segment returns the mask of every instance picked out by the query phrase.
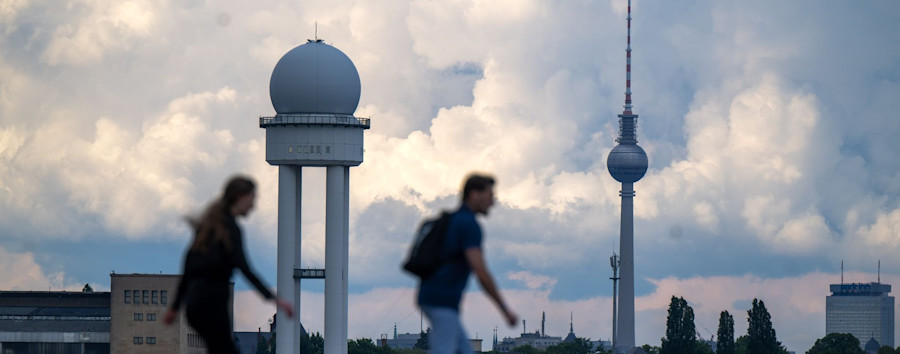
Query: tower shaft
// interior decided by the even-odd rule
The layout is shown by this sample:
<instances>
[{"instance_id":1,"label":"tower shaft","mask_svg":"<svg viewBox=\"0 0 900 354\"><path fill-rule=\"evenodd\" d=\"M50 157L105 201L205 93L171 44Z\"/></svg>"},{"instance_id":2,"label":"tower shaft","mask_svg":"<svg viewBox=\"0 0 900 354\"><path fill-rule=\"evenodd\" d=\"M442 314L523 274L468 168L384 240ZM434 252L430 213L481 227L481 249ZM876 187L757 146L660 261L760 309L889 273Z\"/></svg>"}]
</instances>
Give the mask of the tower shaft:
<instances>
[{"instance_id":1,"label":"tower shaft","mask_svg":"<svg viewBox=\"0 0 900 354\"><path fill-rule=\"evenodd\" d=\"M324 353L329 354L347 354L348 294L349 224L349 166L328 166L326 172L326 212L325 219L326 237L325 254L325 334Z\"/></svg>"},{"instance_id":2,"label":"tower shaft","mask_svg":"<svg viewBox=\"0 0 900 354\"><path fill-rule=\"evenodd\" d=\"M301 188L302 182L301 167L292 165L279 165L278 192L277 255L277 295L293 302L296 315L293 319L287 317L285 311L279 308L276 314L276 349L278 354L297 353L300 347L300 279L294 277L294 269L300 268L301 226L300 222L301 208Z\"/></svg>"},{"instance_id":3,"label":"tower shaft","mask_svg":"<svg viewBox=\"0 0 900 354\"><path fill-rule=\"evenodd\" d=\"M620 261L619 266L621 273L620 281L618 310L617 318L618 322L615 335L616 348L617 352L622 353L630 351L635 345L635 317L634 294L634 260L633 237L633 200L634 194L633 183L622 183L621 200L620 252Z\"/></svg>"}]
</instances>

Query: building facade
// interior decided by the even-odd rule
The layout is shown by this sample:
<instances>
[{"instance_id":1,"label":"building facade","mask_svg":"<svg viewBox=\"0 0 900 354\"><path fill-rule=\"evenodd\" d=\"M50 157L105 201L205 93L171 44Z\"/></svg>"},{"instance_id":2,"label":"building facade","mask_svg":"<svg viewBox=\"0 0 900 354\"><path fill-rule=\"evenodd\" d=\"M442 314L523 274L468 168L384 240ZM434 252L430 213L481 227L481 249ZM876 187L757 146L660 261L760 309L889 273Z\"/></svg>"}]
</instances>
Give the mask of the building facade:
<instances>
[{"instance_id":1,"label":"building facade","mask_svg":"<svg viewBox=\"0 0 900 354\"><path fill-rule=\"evenodd\" d=\"M837 333L849 333L853 335L862 343L866 343L873 337L880 345L894 347L894 297L887 294L891 292L891 285L878 283L849 283L847 284L830 284L831 295L826 297L826 334Z\"/></svg>"},{"instance_id":2,"label":"building facade","mask_svg":"<svg viewBox=\"0 0 900 354\"><path fill-rule=\"evenodd\" d=\"M79 292L55 291L0 291L0 354L110 354L110 292L94 292L85 287L85 291Z\"/></svg>"},{"instance_id":3,"label":"building facade","mask_svg":"<svg viewBox=\"0 0 900 354\"><path fill-rule=\"evenodd\" d=\"M163 319L169 305L169 301L173 301L181 275L155 274L110 274L110 310L111 316L110 337L110 347L113 353L122 354L157 353L173 353L202 354L207 352L205 344L199 336L188 324L183 311L179 311L179 316L171 326L164 324ZM228 311L233 312L233 282L230 288L231 293ZM229 318L233 318L233 314L229 312Z\"/></svg>"}]
</instances>

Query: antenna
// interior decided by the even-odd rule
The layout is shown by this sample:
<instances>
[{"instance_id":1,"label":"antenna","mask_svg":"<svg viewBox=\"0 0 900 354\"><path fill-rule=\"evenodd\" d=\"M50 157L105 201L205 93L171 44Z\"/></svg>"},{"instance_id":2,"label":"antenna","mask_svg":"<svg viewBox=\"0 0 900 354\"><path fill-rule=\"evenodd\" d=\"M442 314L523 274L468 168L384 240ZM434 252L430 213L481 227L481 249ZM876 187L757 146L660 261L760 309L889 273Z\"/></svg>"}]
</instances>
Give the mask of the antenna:
<instances>
[{"instance_id":1,"label":"antenna","mask_svg":"<svg viewBox=\"0 0 900 354\"><path fill-rule=\"evenodd\" d=\"M878 260L878 270L877 283L881 284L880 283L880 260Z\"/></svg>"},{"instance_id":2,"label":"antenna","mask_svg":"<svg viewBox=\"0 0 900 354\"><path fill-rule=\"evenodd\" d=\"M613 254L610 258L610 263L613 270L613 276L609 278L613 281L613 302L612 317L613 321L612 326L612 337L611 339L612 347L616 349L616 342L617 312L617 281L620 279L618 275L619 264L619 260L617 255L614 251Z\"/></svg>"},{"instance_id":3,"label":"antenna","mask_svg":"<svg viewBox=\"0 0 900 354\"><path fill-rule=\"evenodd\" d=\"M844 283L844 262L842 259L841 264L841 285L845 284Z\"/></svg>"},{"instance_id":4,"label":"antenna","mask_svg":"<svg viewBox=\"0 0 900 354\"><path fill-rule=\"evenodd\" d=\"M570 333L574 333L573 326L573 312L570 312Z\"/></svg>"},{"instance_id":5,"label":"antenna","mask_svg":"<svg viewBox=\"0 0 900 354\"><path fill-rule=\"evenodd\" d=\"M631 0L629 0L628 3L627 30L627 37L626 60L626 80L625 103L624 110L623 114L628 115L632 114L631 85L631 52L632 50L630 44L631 22Z\"/></svg>"},{"instance_id":6,"label":"antenna","mask_svg":"<svg viewBox=\"0 0 900 354\"><path fill-rule=\"evenodd\" d=\"M318 41L317 30L317 20L315 23L315 27L314 38L317 42Z\"/></svg>"}]
</instances>

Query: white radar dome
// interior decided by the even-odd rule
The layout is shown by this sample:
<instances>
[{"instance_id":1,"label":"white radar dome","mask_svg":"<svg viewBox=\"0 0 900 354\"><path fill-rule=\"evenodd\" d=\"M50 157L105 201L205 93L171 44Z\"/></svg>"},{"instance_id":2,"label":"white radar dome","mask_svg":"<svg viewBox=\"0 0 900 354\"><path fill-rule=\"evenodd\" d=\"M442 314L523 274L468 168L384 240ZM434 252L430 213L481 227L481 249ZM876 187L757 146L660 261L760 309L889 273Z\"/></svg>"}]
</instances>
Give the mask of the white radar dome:
<instances>
[{"instance_id":1,"label":"white radar dome","mask_svg":"<svg viewBox=\"0 0 900 354\"><path fill-rule=\"evenodd\" d=\"M284 55L275 66L270 81L270 98L277 114L293 114L312 113L352 115L358 106L361 86L358 72L351 60L341 51L318 40L310 40L308 43L295 47Z\"/></svg>"}]
</instances>

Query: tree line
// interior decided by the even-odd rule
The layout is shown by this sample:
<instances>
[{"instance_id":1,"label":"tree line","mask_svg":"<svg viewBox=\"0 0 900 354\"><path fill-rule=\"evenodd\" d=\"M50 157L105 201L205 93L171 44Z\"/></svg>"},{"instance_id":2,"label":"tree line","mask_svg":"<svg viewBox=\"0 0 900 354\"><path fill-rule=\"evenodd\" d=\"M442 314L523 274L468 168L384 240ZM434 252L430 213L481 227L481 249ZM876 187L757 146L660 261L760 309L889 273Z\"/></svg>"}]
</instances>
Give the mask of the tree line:
<instances>
[{"instance_id":1,"label":"tree line","mask_svg":"<svg viewBox=\"0 0 900 354\"><path fill-rule=\"evenodd\" d=\"M720 313L714 348L699 336L694 323L694 313L692 308L684 298L672 296L668 310L665 336L661 338L661 347L643 345L642 349L649 354L788 354L787 349L777 339L776 332L772 325L771 316L762 300L754 298L751 307L747 312L748 332L735 339L734 335L734 318L727 310ZM858 339L854 335L843 333L831 333L817 340L805 354L865 354ZM397 349L380 346L370 339L364 338L348 341L348 354L427 354L429 329L421 334L413 349ZM601 349L592 353L591 339L587 338L578 338L572 342L565 342L543 349L538 349L528 345L523 345L512 349L511 353L530 354L542 353L555 354L612 354L612 351ZM311 335L304 332L301 336L301 353L322 354L324 350L324 339L318 332ZM267 340L261 338L257 348L257 354L275 354L275 333ZM877 350L877 354L900 354L900 347L895 349L888 346L883 346Z\"/></svg>"},{"instance_id":2,"label":"tree line","mask_svg":"<svg viewBox=\"0 0 900 354\"><path fill-rule=\"evenodd\" d=\"M734 317L727 311L721 311L716 336L715 351L709 343L699 338L695 327L693 310L684 298L672 296L668 311L666 327L666 336L661 339L661 348L647 345L641 347L649 354L789 354L787 350L778 340L771 321L771 317L762 300L753 298L752 307L747 312L748 329L746 334L734 339ZM857 338L851 334L841 333L830 333L816 342L805 354L866 354ZM900 346L896 349L883 345L876 354L900 354Z\"/></svg>"}]
</instances>

